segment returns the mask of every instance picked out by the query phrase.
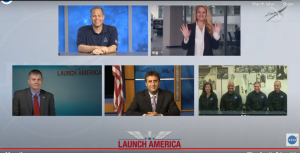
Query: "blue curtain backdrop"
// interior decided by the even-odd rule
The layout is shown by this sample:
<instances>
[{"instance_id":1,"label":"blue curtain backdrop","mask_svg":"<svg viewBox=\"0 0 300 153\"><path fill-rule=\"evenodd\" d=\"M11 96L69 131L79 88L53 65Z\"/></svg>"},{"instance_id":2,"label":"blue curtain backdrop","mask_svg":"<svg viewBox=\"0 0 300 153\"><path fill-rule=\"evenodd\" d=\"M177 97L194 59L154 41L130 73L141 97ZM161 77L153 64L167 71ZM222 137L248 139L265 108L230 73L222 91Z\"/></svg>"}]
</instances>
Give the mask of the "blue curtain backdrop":
<instances>
[{"instance_id":1,"label":"blue curtain backdrop","mask_svg":"<svg viewBox=\"0 0 300 153\"><path fill-rule=\"evenodd\" d=\"M190 78L194 78L194 66L181 66L181 79L182 77L181 84L181 99L182 103L181 104L182 110L194 110L194 101L195 103L194 96L194 79L190 79ZM189 79L184 79L184 78L188 78Z\"/></svg>"},{"instance_id":2,"label":"blue curtain backdrop","mask_svg":"<svg viewBox=\"0 0 300 153\"><path fill-rule=\"evenodd\" d=\"M148 50L148 6L132 6L132 51L135 52L147 52Z\"/></svg>"},{"instance_id":3,"label":"blue curtain backdrop","mask_svg":"<svg viewBox=\"0 0 300 153\"><path fill-rule=\"evenodd\" d=\"M59 6L59 52L64 52L65 50L65 26L64 28L65 23L64 8L64 6Z\"/></svg>"},{"instance_id":4,"label":"blue curtain backdrop","mask_svg":"<svg viewBox=\"0 0 300 153\"><path fill-rule=\"evenodd\" d=\"M151 71L155 70L159 73L161 78L174 78L174 68L173 64L172 66L160 66L148 65L146 66L134 66L135 79L145 79L145 76L148 71Z\"/></svg>"},{"instance_id":5,"label":"blue curtain backdrop","mask_svg":"<svg viewBox=\"0 0 300 153\"><path fill-rule=\"evenodd\" d=\"M118 48L117 52L128 52L130 49L134 52L148 52L148 6L132 6L132 48L129 48L128 35L129 35L128 30L128 6L107 6L99 5L104 9L105 17L104 24L112 25L116 27L118 31L118 37L119 41ZM77 36L78 29L82 26L87 25L91 25L90 14L90 9L95 6L68 6L68 19L69 25L68 23L69 32L68 30L69 36L69 52L78 52L76 40ZM64 6L59 6L59 52L65 52L65 35L64 28L65 24L64 11Z\"/></svg>"},{"instance_id":6,"label":"blue curtain backdrop","mask_svg":"<svg viewBox=\"0 0 300 153\"><path fill-rule=\"evenodd\" d=\"M43 82L42 89L47 91L53 94L54 96L56 111L57 116L102 116L102 75L79 75L79 71L84 70L99 70L102 72L102 66L13 66L13 93L18 90L22 90L30 87L27 81L29 72L34 69L38 69L42 72L43 76ZM71 76L59 76L58 73L62 71L78 71L77 75Z\"/></svg>"}]
</instances>

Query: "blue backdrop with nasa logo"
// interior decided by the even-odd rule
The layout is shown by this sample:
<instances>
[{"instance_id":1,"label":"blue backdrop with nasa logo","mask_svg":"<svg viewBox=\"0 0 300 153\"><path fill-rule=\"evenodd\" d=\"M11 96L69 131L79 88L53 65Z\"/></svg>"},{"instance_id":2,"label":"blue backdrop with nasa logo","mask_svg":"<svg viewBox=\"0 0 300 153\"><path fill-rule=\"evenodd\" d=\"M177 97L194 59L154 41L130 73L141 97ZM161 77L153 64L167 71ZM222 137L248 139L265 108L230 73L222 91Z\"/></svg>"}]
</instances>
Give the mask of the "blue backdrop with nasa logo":
<instances>
[{"instance_id":1,"label":"blue backdrop with nasa logo","mask_svg":"<svg viewBox=\"0 0 300 153\"><path fill-rule=\"evenodd\" d=\"M105 18L103 23L108 25L115 26L118 32L118 48L117 52L130 52L128 51L137 52L148 52L148 6L131 6L133 7L125 6L117 6L99 5L104 11ZM59 52L65 52L65 20L68 20L68 26L69 52L78 52L77 44L76 42L78 30L81 27L85 25L91 25L92 23L90 17L90 11L93 6L68 6L68 19L65 19L65 6L59 6ZM132 23L131 21L132 29L132 33L128 33L129 29L129 22L128 18L129 14L129 8L132 12ZM129 35L132 35L132 48L129 48Z\"/></svg>"}]
</instances>

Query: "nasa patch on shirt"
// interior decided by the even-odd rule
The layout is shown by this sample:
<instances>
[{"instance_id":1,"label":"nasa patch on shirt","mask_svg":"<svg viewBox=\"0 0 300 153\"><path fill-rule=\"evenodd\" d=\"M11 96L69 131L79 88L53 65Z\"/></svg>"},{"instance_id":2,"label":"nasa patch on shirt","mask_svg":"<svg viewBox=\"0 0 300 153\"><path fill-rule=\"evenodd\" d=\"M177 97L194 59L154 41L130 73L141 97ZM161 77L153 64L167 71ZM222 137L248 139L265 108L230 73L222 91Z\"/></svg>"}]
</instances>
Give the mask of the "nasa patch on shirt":
<instances>
[{"instance_id":1,"label":"nasa patch on shirt","mask_svg":"<svg viewBox=\"0 0 300 153\"><path fill-rule=\"evenodd\" d=\"M237 99L237 96L235 96L235 99Z\"/></svg>"},{"instance_id":2,"label":"nasa patch on shirt","mask_svg":"<svg viewBox=\"0 0 300 153\"><path fill-rule=\"evenodd\" d=\"M283 95L281 95L281 98L283 98Z\"/></svg>"},{"instance_id":3,"label":"nasa patch on shirt","mask_svg":"<svg viewBox=\"0 0 300 153\"><path fill-rule=\"evenodd\" d=\"M261 96L261 98L264 98L264 96Z\"/></svg>"},{"instance_id":4,"label":"nasa patch on shirt","mask_svg":"<svg viewBox=\"0 0 300 153\"><path fill-rule=\"evenodd\" d=\"M118 40L115 40L115 43L118 44Z\"/></svg>"},{"instance_id":5,"label":"nasa patch on shirt","mask_svg":"<svg viewBox=\"0 0 300 153\"><path fill-rule=\"evenodd\" d=\"M105 36L104 42L108 42L107 38Z\"/></svg>"}]
</instances>

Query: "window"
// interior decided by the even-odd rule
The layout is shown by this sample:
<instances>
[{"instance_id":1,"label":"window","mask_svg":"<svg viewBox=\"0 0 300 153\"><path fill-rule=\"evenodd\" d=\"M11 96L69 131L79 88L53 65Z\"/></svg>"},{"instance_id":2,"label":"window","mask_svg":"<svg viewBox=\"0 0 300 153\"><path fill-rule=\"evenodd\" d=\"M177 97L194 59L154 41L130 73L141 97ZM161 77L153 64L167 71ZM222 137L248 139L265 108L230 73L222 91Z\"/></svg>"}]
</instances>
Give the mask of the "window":
<instances>
[{"instance_id":1,"label":"window","mask_svg":"<svg viewBox=\"0 0 300 153\"><path fill-rule=\"evenodd\" d=\"M163 18L163 6L158 6L158 18Z\"/></svg>"}]
</instances>

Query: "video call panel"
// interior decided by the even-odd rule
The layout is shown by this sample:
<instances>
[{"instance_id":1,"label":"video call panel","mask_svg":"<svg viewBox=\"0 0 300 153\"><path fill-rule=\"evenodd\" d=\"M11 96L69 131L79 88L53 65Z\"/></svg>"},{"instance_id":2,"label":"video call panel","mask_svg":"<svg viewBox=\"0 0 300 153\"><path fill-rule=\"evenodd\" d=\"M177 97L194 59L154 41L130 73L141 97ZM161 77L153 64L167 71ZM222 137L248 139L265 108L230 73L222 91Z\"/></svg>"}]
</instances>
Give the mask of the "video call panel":
<instances>
[{"instance_id":1,"label":"video call panel","mask_svg":"<svg viewBox=\"0 0 300 153\"><path fill-rule=\"evenodd\" d=\"M227 6L221 5L191 5L177 6L169 5L165 6L159 5L153 5L150 7L151 17L151 55L154 56L225 56L241 56L241 7L237 5L231 5ZM204 36L204 40L199 40L201 33L198 24L195 24L198 19L204 21L205 29L203 32ZM202 10L206 12L206 14L202 16L195 13ZM202 42L204 42L204 51L200 49ZM185 37L185 32L187 36Z\"/></svg>"},{"instance_id":2,"label":"video call panel","mask_svg":"<svg viewBox=\"0 0 300 153\"><path fill-rule=\"evenodd\" d=\"M48 22L40 18L40 24L53 33L59 33L46 37L41 37L37 31L34 37L28 34L20 25L39 27L33 24L40 14L48 17L49 13L44 14L37 11L35 7L30 6L35 14L28 13L19 7L23 12L22 20L14 25L11 19L3 25L13 25L11 29L6 30L10 35L2 31L5 37L0 43L0 48L7 51L3 53L3 70L10 79L6 80L10 85L0 84L2 88L12 88L12 94L9 93L9 105L5 104L1 107L13 109L4 109L12 119L9 124L5 125L3 134L21 146L17 139L24 136L22 130L35 134L30 136L30 147L66 146L75 147L80 143L88 147L123 149L138 148L123 144L127 138L133 138L129 130L139 133L148 142L154 141L162 131L172 135L165 135L171 141L176 140L178 149L182 147L228 147L253 147L277 146L296 149L299 134L289 122L297 119L295 92L292 87L297 85L295 78L296 52L291 53L291 45L287 45L282 48L277 48L290 39L295 45L299 41L292 36L300 34L294 27L299 20L295 17L295 7L284 2L246 2L218 3L210 2L176 5L150 2L125 5L121 2L117 5L107 2L102 4L89 2L84 3L68 2L55 5L55 16L55 32L47 26ZM46 40L49 45L43 50L30 43L21 52L13 53L6 47L9 43L12 50L20 50L16 44L30 40L35 43L37 38L42 45ZM49 126L43 127L52 134L36 132L36 124L45 125L50 123L61 125L56 132ZM261 136L267 130L248 130L254 124L280 134ZM224 137L216 132L221 124L230 136ZM24 41L19 40L12 35L21 31L29 37L26 41L21 34L17 36ZM289 94L287 90L287 64L289 68L289 80L294 82L289 87ZM280 37L282 25L288 25L284 33L288 36ZM225 116L262 116L264 117L233 118ZM15 116L55 116L40 118ZM265 31L257 33L260 23ZM49 46L58 46L58 57L56 49L49 49ZM13 146L11 142L3 142L7 146ZM41 141L41 137L47 137L47 142ZM19 135L15 136L15 129L19 129ZM120 148L119 140L125 140ZM271 118L277 122L267 122ZM14 12L10 13L19 19ZM145 116L161 116L151 118ZM244 28L241 34L241 24ZM4 90L3 97L7 97ZM51 38L58 42L53 43ZM274 35L269 33L274 31Z\"/></svg>"},{"instance_id":3,"label":"video call panel","mask_svg":"<svg viewBox=\"0 0 300 153\"><path fill-rule=\"evenodd\" d=\"M102 5L98 6L80 5L72 5L68 6L59 6L59 56L86 56L91 55L124 56L147 56L148 50L148 5L142 5L131 6L125 5ZM82 45L86 45L107 47L112 49L103 53L99 47L98 48L86 49L79 46ZM103 22L104 28L102 32L98 33L91 28L93 24L102 24ZM131 31L129 34L129 28Z\"/></svg>"},{"instance_id":4,"label":"video call panel","mask_svg":"<svg viewBox=\"0 0 300 153\"><path fill-rule=\"evenodd\" d=\"M194 66L190 65L176 66L178 65L126 65L122 66L118 66L118 70L113 69L116 66L105 66L105 116L115 116L119 114L115 112L117 107L114 103L114 96L116 96L116 86L113 86L115 79L122 78L122 87L123 95L124 103L124 116L142 116L150 112L154 112L158 111L165 116L194 116ZM115 76L113 71L117 71L121 76ZM150 98L154 95L157 95L154 101ZM151 105L155 105L155 107L152 111ZM159 110L155 110L155 108L159 108Z\"/></svg>"},{"instance_id":5,"label":"video call panel","mask_svg":"<svg viewBox=\"0 0 300 153\"><path fill-rule=\"evenodd\" d=\"M210 66L199 66L199 115L248 115L274 115L287 116L287 65L236 65L232 66L212 65Z\"/></svg>"},{"instance_id":6,"label":"video call panel","mask_svg":"<svg viewBox=\"0 0 300 153\"><path fill-rule=\"evenodd\" d=\"M68 66L32 65L19 65L17 66L13 66L13 107L13 116L102 116L102 66ZM40 112L36 112L37 109Z\"/></svg>"}]
</instances>

